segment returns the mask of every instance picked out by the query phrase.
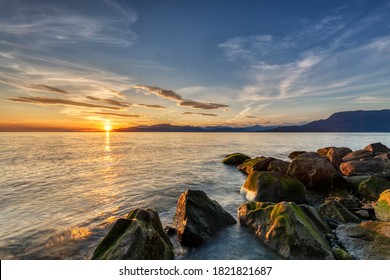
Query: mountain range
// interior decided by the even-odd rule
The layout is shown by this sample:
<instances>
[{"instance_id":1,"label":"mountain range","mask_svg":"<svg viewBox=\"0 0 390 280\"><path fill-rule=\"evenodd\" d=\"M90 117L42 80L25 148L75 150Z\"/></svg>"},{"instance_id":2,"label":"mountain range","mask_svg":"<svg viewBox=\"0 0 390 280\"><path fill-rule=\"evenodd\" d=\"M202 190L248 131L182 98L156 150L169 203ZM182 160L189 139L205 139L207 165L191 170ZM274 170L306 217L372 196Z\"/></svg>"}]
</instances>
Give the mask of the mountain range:
<instances>
[{"instance_id":1,"label":"mountain range","mask_svg":"<svg viewBox=\"0 0 390 280\"><path fill-rule=\"evenodd\" d=\"M259 126L259 125L244 127L216 126L201 127L197 126L179 126L167 124L161 124L149 126L137 126L133 127L116 129L115 131L130 132L390 132L390 109L365 111L362 110L356 111L336 112L326 119L313 121L303 125L287 126Z\"/></svg>"}]
</instances>

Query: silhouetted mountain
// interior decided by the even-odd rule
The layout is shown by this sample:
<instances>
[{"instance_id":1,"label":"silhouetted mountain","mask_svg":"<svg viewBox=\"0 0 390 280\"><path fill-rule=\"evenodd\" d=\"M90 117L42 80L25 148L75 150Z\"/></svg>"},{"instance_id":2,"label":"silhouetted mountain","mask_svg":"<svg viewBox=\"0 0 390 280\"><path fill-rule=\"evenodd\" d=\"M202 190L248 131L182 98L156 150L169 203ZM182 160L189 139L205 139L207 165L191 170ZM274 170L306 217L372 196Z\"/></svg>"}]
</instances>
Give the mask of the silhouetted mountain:
<instances>
[{"instance_id":1,"label":"silhouetted mountain","mask_svg":"<svg viewBox=\"0 0 390 280\"><path fill-rule=\"evenodd\" d=\"M168 124L157 124L159 125L145 126L140 126L125 128L116 129L115 131L128 132L246 132L263 131L271 129L276 127L264 127L260 126L240 127L218 126L199 127L193 126L176 126Z\"/></svg>"},{"instance_id":2,"label":"silhouetted mountain","mask_svg":"<svg viewBox=\"0 0 390 280\"><path fill-rule=\"evenodd\" d=\"M268 131L273 132L390 132L390 109L385 110L365 111L362 110L358 111L350 111L334 113L328 119L314 121L304 125L298 126L284 126L275 128Z\"/></svg>"}]
</instances>

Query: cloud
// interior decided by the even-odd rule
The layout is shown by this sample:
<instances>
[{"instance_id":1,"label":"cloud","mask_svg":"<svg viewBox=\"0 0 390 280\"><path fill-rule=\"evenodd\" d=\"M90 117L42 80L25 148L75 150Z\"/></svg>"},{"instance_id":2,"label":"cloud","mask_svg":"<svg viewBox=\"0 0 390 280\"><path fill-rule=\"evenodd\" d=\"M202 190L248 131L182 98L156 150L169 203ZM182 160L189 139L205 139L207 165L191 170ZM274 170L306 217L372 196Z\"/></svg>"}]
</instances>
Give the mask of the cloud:
<instances>
[{"instance_id":1,"label":"cloud","mask_svg":"<svg viewBox=\"0 0 390 280\"><path fill-rule=\"evenodd\" d=\"M229 106L224 104L212 103L190 100L185 99L180 95L171 90L161 89L163 88L153 86L143 85L134 85L131 87L137 90L141 90L144 94L154 94L162 98L174 101L176 101L179 106L200 109L207 109L205 110L214 109L229 108Z\"/></svg>"},{"instance_id":2,"label":"cloud","mask_svg":"<svg viewBox=\"0 0 390 280\"><path fill-rule=\"evenodd\" d=\"M357 103L370 104L379 104L383 102L382 98L377 96L363 96L356 98L356 100Z\"/></svg>"},{"instance_id":3,"label":"cloud","mask_svg":"<svg viewBox=\"0 0 390 280\"><path fill-rule=\"evenodd\" d=\"M16 102L29 103L33 104L46 105L67 105L80 107L93 108L109 109L114 110L120 110L121 108L105 106L76 101L61 99L52 98L38 97L13 97L8 99L8 100Z\"/></svg>"},{"instance_id":4,"label":"cloud","mask_svg":"<svg viewBox=\"0 0 390 280\"><path fill-rule=\"evenodd\" d=\"M125 108L133 106L132 105L132 104L127 102L123 102L111 99L101 98L99 98L91 96L86 96L87 98L91 100L103 102L108 104Z\"/></svg>"},{"instance_id":5,"label":"cloud","mask_svg":"<svg viewBox=\"0 0 390 280\"><path fill-rule=\"evenodd\" d=\"M59 88L46 85L42 84L32 84L25 86L25 87L30 89L42 91L46 91L51 92L63 94L67 95L68 93L67 91Z\"/></svg>"},{"instance_id":6,"label":"cloud","mask_svg":"<svg viewBox=\"0 0 390 280\"><path fill-rule=\"evenodd\" d=\"M247 118L254 119L258 119L256 118L258 117L249 115L247 116L245 117Z\"/></svg>"},{"instance_id":7,"label":"cloud","mask_svg":"<svg viewBox=\"0 0 390 280\"><path fill-rule=\"evenodd\" d=\"M157 105L143 104L135 104L136 106L148 108L157 109L167 109L167 107L161 105Z\"/></svg>"},{"instance_id":8,"label":"cloud","mask_svg":"<svg viewBox=\"0 0 390 280\"><path fill-rule=\"evenodd\" d=\"M184 115L193 115L208 116L219 116L215 114L204 113L196 112L183 112L179 114Z\"/></svg>"},{"instance_id":9,"label":"cloud","mask_svg":"<svg viewBox=\"0 0 390 280\"><path fill-rule=\"evenodd\" d=\"M92 112L92 114L104 115L109 116L120 117L133 118L137 118L141 117L141 115L133 114L124 114L118 113L102 112Z\"/></svg>"}]
</instances>

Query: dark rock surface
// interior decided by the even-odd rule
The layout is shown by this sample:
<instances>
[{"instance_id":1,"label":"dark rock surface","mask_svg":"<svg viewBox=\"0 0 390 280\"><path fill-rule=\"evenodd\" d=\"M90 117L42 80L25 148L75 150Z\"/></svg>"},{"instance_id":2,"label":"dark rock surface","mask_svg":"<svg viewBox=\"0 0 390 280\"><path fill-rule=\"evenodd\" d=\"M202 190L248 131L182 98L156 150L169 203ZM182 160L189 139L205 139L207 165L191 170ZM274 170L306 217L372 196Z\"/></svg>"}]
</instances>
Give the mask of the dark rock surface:
<instances>
[{"instance_id":1,"label":"dark rock surface","mask_svg":"<svg viewBox=\"0 0 390 280\"><path fill-rule=\"evenodd\" d=\"M244 154L240 153L234 153L229 155L221 162L228 165L236 165L236 166L241 164L246 161L244 160L249 160L250 158L250 157Z\"/></svg>"},{"instance_id":2,"label":"dark rock surface","mask_svg":"<svg viewBox=\"0 0 390 280\"><path fill-rule=\"evenodd\" d=\"M343 223L359 223L361 219L349 211L337 201L333 200L332 200L321 205L318 209L319 214L324 218L330 218L334 219Z\"/></svg>"}]
</instances>

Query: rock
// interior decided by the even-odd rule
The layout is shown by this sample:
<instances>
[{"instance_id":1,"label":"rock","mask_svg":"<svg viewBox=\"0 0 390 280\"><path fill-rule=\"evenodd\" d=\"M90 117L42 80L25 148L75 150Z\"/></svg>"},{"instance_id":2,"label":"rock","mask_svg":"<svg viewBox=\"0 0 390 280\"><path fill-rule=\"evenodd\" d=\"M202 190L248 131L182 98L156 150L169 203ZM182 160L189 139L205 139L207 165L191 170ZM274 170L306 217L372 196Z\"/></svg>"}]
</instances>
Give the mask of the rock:
<instances>
[{"instance_id":1,"label":"rock","mask_svg":"<svg viewBox=\"0 0 390 280\"><path fill-rule=\"evenodd\" d=\"M270 157L265 157L261 156L263 157L259 157L249 160L245 161L245 162L237 167L239 170L247 174L249 174L254 171L267 171L269 165L271 161L275 160L274 158Z\"/></svg>"},{"instance_id":2,"label":"rock","mask_svg":"<svg viewBox=\"0 0 390 280\"><path fill-rule=\"evenodd\" d=\"M335 200L339 202L340 204L346 208L359 208L360 206L360 201L353 197L345 197L343 198L336 198Z\"/></svg>"},{"instance_id":3,"label":"rock","mask_svg":"<svg viewBox=\"0 0 390 280\"><path fill-rule=\"evenodd\" d=\"M369 178L371 176L369 175L358 175L360 176L356 176L344 177L345 180L348 184L350 188L354 190L355 193L358 193L358 188L361 182Z\"/></svg>"},{"instance_id":4,"label":"rock","mask_svg":"<svg viewBox=\"0 0 390 280\"><path fill-rule=\"evenodd\" d=\"M385 173L390 171L390 164L379 158L367 158L365 159L357 160L345 162L340 165L340 170L344 176L351 176L373 174L378 174Z\"/></svg>"},{"instance_id":5,"label":"rock","mask_svg":"<svg viewBox=\"0 0 390 280\"><path fill-rule=\"evenodd\" d=\"M292 201L298 203L305 203L305 186L301 182L294 178L276 172L264 171L262 172L254 171L250 173L241 189L241 194L251 201L269 202Z\"/></svg>"},{"instance_id":6,"label":"rock","mask_svg":"<svg viewBox=\"0 0 390 280\"><path fill-rule=\"evenodd\" d=\"M329 147L321 149L320 149L316 152L323 156L326 156L334 166L338 169L340 165L343 161L343 157L352 152L353 151L349 148L345 147Z\"/></svg>"},{"instance_id":7,"label":"rock","mask_svg":"<svg viewBox=\"0 0 390 280\"><path fill-rule=\"evenodd\" d=\"M381 153L375 156L374 158L382 159L382 160L386 162L390 162L390 153L388 152L386 153Z\"/></svg>"},{"instance_id":8,"label":"rock","mask_svg":"<svg viewBox=\"0 0 390 280\"><path fill-rule=\"evenodd\" d=\"M286 174L299 180L308 188L324 192L328 191L331 187L345 187L346 183L341 175L335 167L330 163L328 159L321 157L318 153L314 153L310 152L299 155L292 161Z\"/></svg>"},{"instance_id":9,"label":"rock","mask_svg":"<svg viewBox=\"0 0 390 280\"><path fill-rule=\"evenodd\" d=\"M250 158L250 157L244 154L240 153L234 153L229 155L221 162L228 165L239 165L246 161L244 160L249 160Z\"/></svg>"},{"instance_id":10,"label":"rock","mask_svg":"<svg viewBox=\"0 0 390 280\"><path fill-rule=\"evenodd\" d=\"M290 259L334 259L330 245L324 235L301 209L298 205L292 202L281 202L277 204L266 202L249 202L240 206L238 210L238 216L241 224L246 226L253 230L263 243L270 248L276 251L285 258Z\"/></svg>"},{"instance_id":11,"label":"rock","mask_svg":"<svg viewBox=\"0 0 390 280\"><path fill-rule=\"evenodd\" d=\"M333 252L336 260L354 260L354 258L346 251L340 247L336 245L337 246L333 246L332 249Z\"/></svg>"},{"instance_id":12,"label":"rock","mask_svg":"<svg viewBox=\"0 0 390 280\"><path fill-rule=\"evenodd\" d=\"M363 149L365 150L375 154L380 153L385 153L390 152L390 149L386 146L379 142L378 143L374 143L370 144Z\"/></svg>"},{"instance_id":13,"label":"rock","mask_svg":"<svg viewBox=\"0 0 390 280\"><path fill-rule=\"evenodd\" d=\"M305 151L294 151L292 152L288 155L289 160L290 159L293 159L299 155L307 152Z\"/></svg>"},{"instance_id":14,"label":"rock","mask_svg":"<svg viewBox=\"0 0 390 280\"><path fill-rule=\"evenodd\" d=\"M339 221L343 223L359 223L360 221L359 217L353 214L338 202L334 200L322 204L318 209L318 213L322 216L321 217L331 218Z\"/></svg>"},{"instance_id":15,"label":"rock","mask_svg":"<svg viewBox=\"0 0 390 280\"><path fill-rule=\"evenodd\" d=\"M336 234L346 249L355 259L366 260L390 260L390 222L380 222L368 221L360 224L348 224L340 225L336 230Z\"/></svg>"},{"instance_id":16,"label":"rock","mask_svg":"<svg viewBox=\"0 0 390 280\"><path fill-rule=\"evenodd\" d=\"M317 227L321 232L325 234L325 238L328 235L332 235L331 233L331 229L328 224L324 221L314 207L311 207L307 205L303 204L299 205L299 206L301 209L310 219Z\"/></svg>"},{"instance_id":17,"label":"rock","mask_svg":"<svg viewBox=\"0 0 390 280\"><path fill-rule=\"evenodd\" d=\"M173 222L173 226L175 227L180 243L186 246L198 246L209 238L223 227L237 222L235 220L230 214L224 210L218 202L210 200L204 191L197 190L187 190L186 192L181 194L178 201L176 211Z\"/></svg>"},{"instance_id":18,"label":"rock","mask_svg":"<svg viewBox=\"0 0 390 280\"><path fill-rule=\"evenodd\" d=\"M369 157L373 157L373 153L369 151L365 150L359 150L352 152L346 155L342 158L343 162L354 161L360 159Z\"/></svg>"},{"instance_id":19,"label":"rock","mask_svg":"<svg viewBox=\"0 0 390 280\"><path fill-rule=\"evenodd\" d=\"M374 207L375 213L376 218L380 221L386 222L390 222L390 189L389 189L380 194L380 195L379 199Z\"/></svg>"},{"instance_id":20,"label":"rock","mask_svg":"<svg viewBox=\"0 0 390 280\"><path fill-rule=\"evenodd\" d=\"M369 200L371 200L375 201L379 199L380 194L384 191L388 189L390 189L390 183L387 179L382 176L373 175L366 180L360 183L358 190L360 194L363 197Z\"/></svg>"},{"instance_id":21,"label":"rock","mask_svg":"<svg viewBox=\"0 0 390 280\"><path fill-rule=\"evenodd\" d=\"M282 174L286 174L289 166L290 164L290 162L285 161L277 159L274 160L270 162L267 170L270 171L277 172Z\"/></svg>"},{"instance_id":22,"label":"rock","mask_svg":"<svg viewBox=\"0 0 390 280\"><path fill-rule=\"evenodd\" d=\"M108 233L97 247L93 254L92 259L129 260L152 260L173 259L174 255L171 242L163 230L160 219L156 211L152 209L135 209L125 218L118 219Z\"/></svg>"}]
</instances>

